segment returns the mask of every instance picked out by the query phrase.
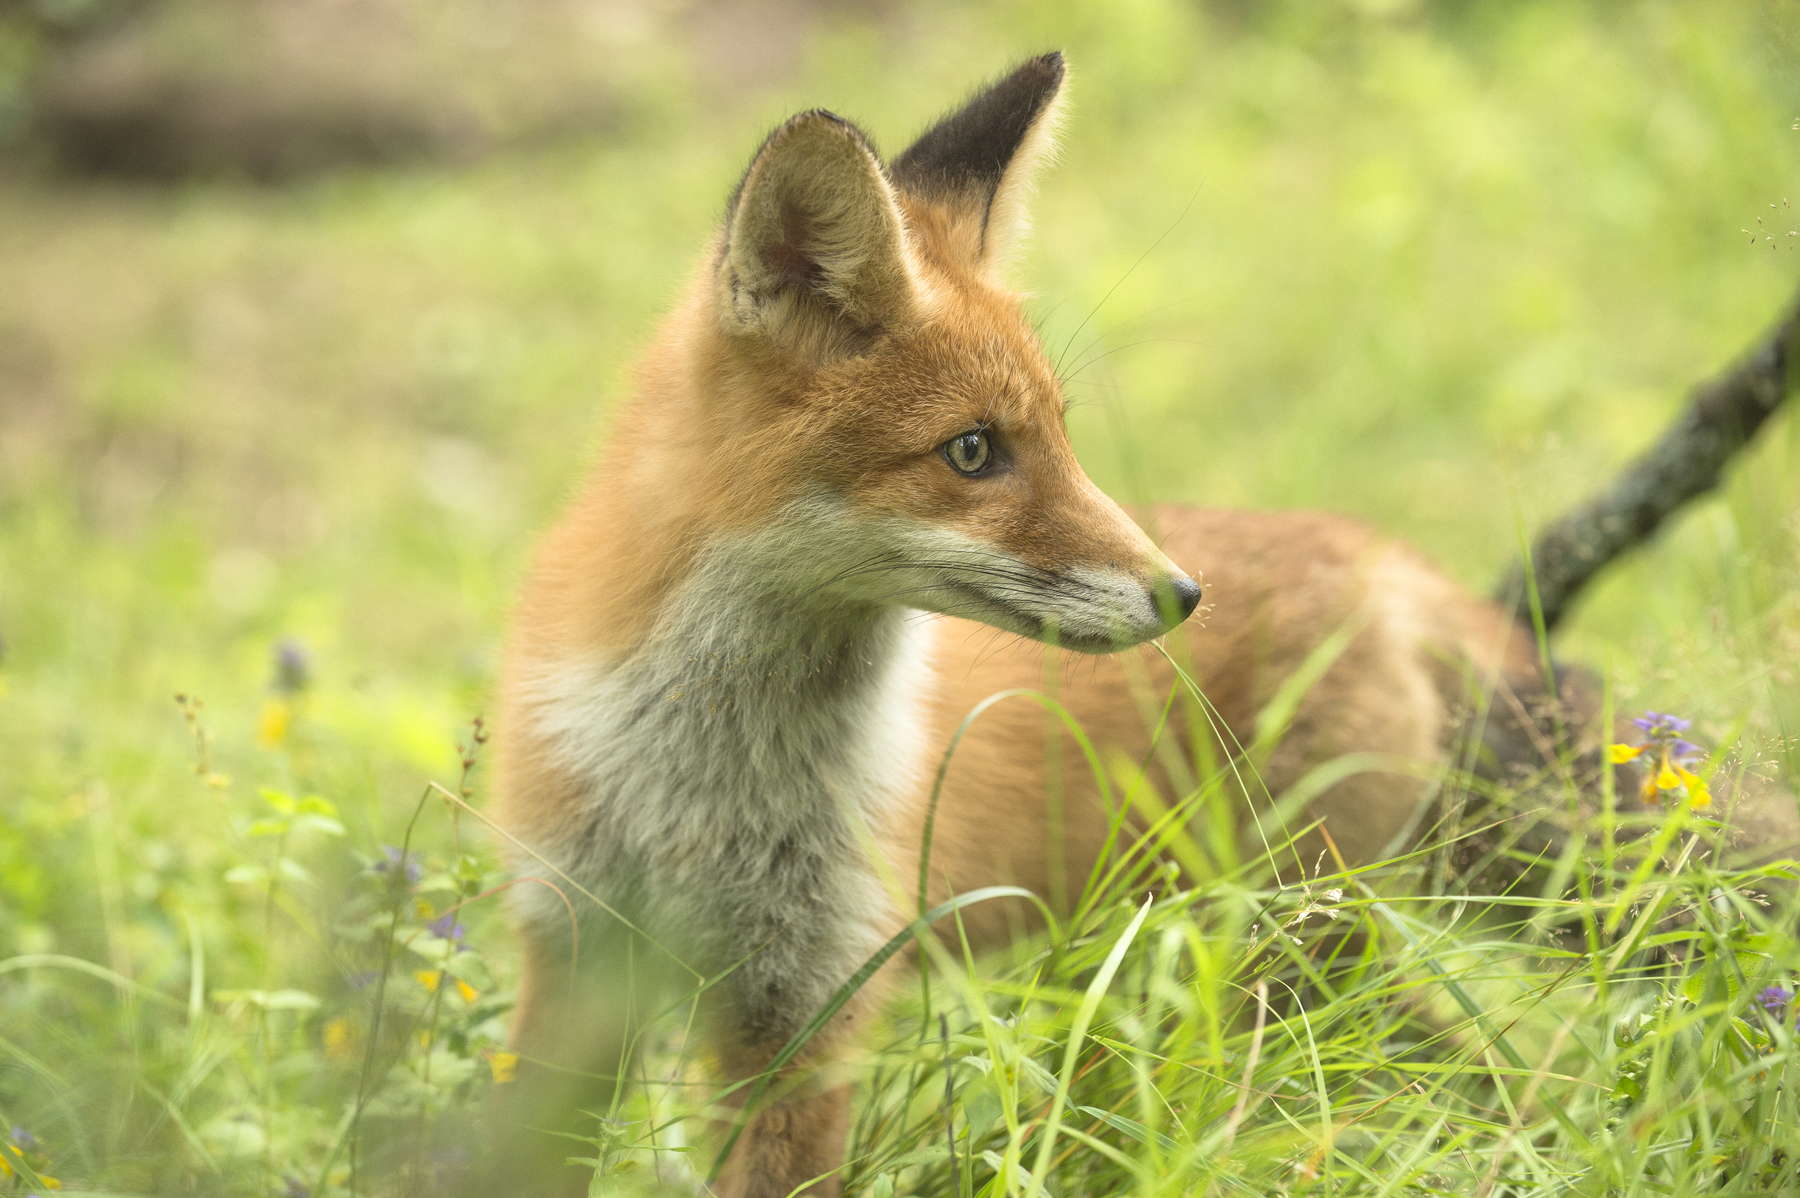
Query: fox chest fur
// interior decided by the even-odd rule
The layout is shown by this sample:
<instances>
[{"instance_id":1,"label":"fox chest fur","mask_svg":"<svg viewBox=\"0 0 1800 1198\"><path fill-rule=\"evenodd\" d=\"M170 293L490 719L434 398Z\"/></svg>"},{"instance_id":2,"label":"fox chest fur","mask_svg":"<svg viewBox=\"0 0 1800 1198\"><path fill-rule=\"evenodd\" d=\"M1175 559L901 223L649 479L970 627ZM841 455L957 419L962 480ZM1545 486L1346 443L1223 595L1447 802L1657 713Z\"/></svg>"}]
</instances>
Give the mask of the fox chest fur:
<instances>
[{"instance_id":1,"label":"fox chest fur","mask_svg":"<svg viewBox=\"0 0 1800 1198\"><path fill-rule=\"evenodd\" d=\"M519 707L547 764L566 777L571 796L560 835L539 845L551 862L688 964L710 974L736 965L737 990L800 1009L815 1007L886 938L893 907L874 861L889 813L918 790L925 744L922 713L930 682L930 619L915 612L845 607L831 594L809 604L783 592L770 535L728 538L704 552L640 645L620 655L540 664L521 691ZM528 896L530 917L552 926L566 915L547 890Z\"/></svg>"}]
</instances>

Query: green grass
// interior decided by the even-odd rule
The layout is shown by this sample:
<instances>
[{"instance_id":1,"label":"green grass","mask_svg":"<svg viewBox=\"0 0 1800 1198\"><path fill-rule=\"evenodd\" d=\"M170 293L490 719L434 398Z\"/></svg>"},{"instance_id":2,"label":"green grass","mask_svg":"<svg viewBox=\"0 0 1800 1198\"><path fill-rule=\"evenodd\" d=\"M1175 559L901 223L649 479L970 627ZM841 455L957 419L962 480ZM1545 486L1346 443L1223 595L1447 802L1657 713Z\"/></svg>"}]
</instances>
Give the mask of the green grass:
<instances>
[{"instance_id":1,"label":"green grass","mask_svg":"<svg viewBox=\"0 0 1800 1198\"><path fill-rule=\"evenodd\" d=\"M347 174L273 190L204 183L164 190L0 179L0 1125L32 1133L28 1163L74 1191L257 1196L357 1192L425 1192L488 1086L516 965L496 899L463 907L469 952L420 931L449 905L497 884L488 834L425 787L456 790L471 717L486 708L509 596L529 551L628 387L628 361L687 274L751 148L781 116L822 102L863 121L890 150L978 79L1026 52L1061 44L1074 61L1073 111L1020 274L1050 345L1076 363L1072 427L1089 472L1121 499L1348 510L1420 545L1477 590L1491 586L1527 529L1567 508L1657 434L1689 385L1717 369L1771 321L1800 278L1800 253L1738 232L1796 228L1800 18L1785 4L1190 5L903 6L876 21L826 18L792 81L714 112L696 107L675 72L617 135L478 165ZM1136 925L1148 880L1126 876L1089 895L1086 917L1002 960L938 960L931 1000L901 999L862 1074L850 1181L870 1194L1406 1194L1792 1192L1799 1160L1787 1020L1763 1021L1746 994L1800 973L1785 894L1760 907L1698 851L1675 873L1686 829L1654 870L1596 852L1500 901L1432 849L1415 862L1280 890L1253 868L1164 889ZM1618 707L1679 710L1732 767L1750 763L1794 783L1800 689L1800 433L1781 417L1711 497L1594 588L1557 647L1604 672ZM608 1178L628 1191L704 1168L670 1121L704 1097L679 1050L678 1024L656 1040L603 1153ZM297 695L276 688L272 652L284 637L306 646L311 676ZM416 886L374 867L409 836L426 869ZM959 1181L945 1163L946 1050ZM198 694L206 760L175 702ZM477 998L415 976L448 963ZM292 708L285 736L267 724L274 702Z\"/></svg>"}]
</instances>

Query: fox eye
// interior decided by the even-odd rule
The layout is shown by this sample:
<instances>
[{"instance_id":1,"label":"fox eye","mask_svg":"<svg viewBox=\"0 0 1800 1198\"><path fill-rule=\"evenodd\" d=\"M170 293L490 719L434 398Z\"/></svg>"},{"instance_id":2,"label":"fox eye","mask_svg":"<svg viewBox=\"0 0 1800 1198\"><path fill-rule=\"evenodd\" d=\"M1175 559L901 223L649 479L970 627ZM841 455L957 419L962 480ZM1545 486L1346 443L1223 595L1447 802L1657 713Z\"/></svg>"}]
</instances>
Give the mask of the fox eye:
<instances>
[{"instance_id":1,"label":"fox eye","mask_svg":"<svg viewBox=\"0 0 1800 1198\"><path fill-rule=\"evenodd\" d=\"M979 474L986 468L993 456L987 432L980 430L972 430L954 438L942 445L942 451L952 466L962 474L971 475Z\"/></svg>"}]
</instances>

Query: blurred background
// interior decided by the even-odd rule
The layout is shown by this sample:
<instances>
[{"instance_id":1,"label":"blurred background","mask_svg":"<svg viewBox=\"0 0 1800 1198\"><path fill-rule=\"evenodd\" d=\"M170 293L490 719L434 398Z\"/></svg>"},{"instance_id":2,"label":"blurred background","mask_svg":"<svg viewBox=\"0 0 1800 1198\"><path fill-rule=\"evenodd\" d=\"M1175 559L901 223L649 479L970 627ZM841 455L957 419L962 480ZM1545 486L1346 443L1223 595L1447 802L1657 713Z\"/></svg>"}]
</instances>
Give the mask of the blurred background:
<instances>
[{"instance_id":1,"label":"blurred background","mask_svg":"<svg viewBox=\"0 0 1800 1198\"><path fill-rule=\"evenodd\" d=\"M980 81L1048 47L1068 52L1073 86L1061 157L1041 181L1034 243L1016 271L1052 351L1073 364L1071 424L1086 468L1120 499L1348 511L1421 546L1478 591L1494 584L1526 534L1597 487L1663 429L1691 385L1724 366L1774 320L1800 280L1800 12L1794 0L1438 0L1119 0L1110 3L797 0L0 0L0 951L108 960L151 985L186 985L188 920L211 928L216 980L247 971L260 896L222 878L260 783L328 796L361 853L398 841L424 779L454 779L460 730L487 705L508 602L533 540L578 477L629 387L629 362L693 268L752 149L788 113L823 105L861 122L891 154ZM1774 420L1724 488L1599 584L1567 623L1561 651L1605 669L1622 706L1679 710L1716 739L1743 726L1756 752L1779 760L1800 714L1800 434L1791 415ZM105 1044L57 1036L81 1008L60 991L0 983L0 1026L36 1029L38 1061L101 1054ZM200 695L213 787L194 777L196 742L171 695ZM30 1091L31 1071L0 1052L0 1106Z\"/></svg>"}]
</instances>

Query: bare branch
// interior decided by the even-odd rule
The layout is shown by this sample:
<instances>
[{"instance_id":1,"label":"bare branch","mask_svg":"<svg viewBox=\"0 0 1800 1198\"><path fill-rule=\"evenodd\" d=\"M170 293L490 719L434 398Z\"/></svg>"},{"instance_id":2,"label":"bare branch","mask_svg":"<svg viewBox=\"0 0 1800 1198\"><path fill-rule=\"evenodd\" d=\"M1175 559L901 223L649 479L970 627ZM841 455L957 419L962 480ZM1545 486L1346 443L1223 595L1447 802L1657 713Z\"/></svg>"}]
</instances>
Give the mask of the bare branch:
<instances>
[{"instance_id":1,"label":"bare branch","mask_svg":"<svg viewBox=\"0 0 1800 1198\"><path fill-rule=\"evenodd\" d=\"M1531 548L1532 569L1547 629L1555 626L1577 594L1605 565L1650 536L1681 504L1715 487L1725 466L1787 397L1800 375L1800 299L1797 295L1781 322L1731 368L1697 388L1678 419L1654 446L1629 467L1610 487L1541 532ZM1522 567L1514 566L1494 595L1501 602L1523 611L1526 579Z\"/></svg>"}]
</instances>

